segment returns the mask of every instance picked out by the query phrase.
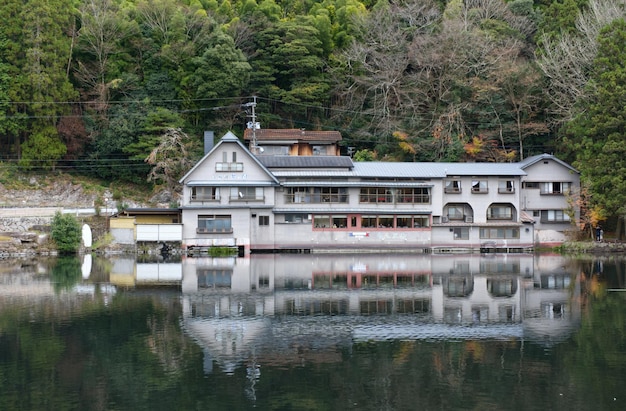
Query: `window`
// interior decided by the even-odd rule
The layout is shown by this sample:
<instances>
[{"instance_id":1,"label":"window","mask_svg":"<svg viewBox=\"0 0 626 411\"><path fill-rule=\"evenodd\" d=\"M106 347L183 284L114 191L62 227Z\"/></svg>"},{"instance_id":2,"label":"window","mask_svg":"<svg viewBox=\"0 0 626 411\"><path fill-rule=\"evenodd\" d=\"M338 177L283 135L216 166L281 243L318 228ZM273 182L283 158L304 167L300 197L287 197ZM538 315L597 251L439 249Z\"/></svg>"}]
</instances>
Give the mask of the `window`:
<instances>
[{"instance_id":1,"label":"window","mask_svg":"<svg viewBox=\"0 0 626 411\"><path fill-rule=\"evenodd\" d=\"M392 215L382 215L378 216L378 227L381 228L393 228L394 226L394 216Z\"/></svg>"},{"instance_id":2,"label":"window","mask_svg":"<svg viewBox=\"0 0 626 411\"><path fill-rule=\"evenodd\" d=\"M447 180L445 181L445 185L444 192L447 193L461 193L461 181L457 179L452 179L454 180Z\"/></svg>"},{"instance_id":3,"label":"window","mask_svg":"<svg viewBox=\"0 0 626 411\"><path fill-rule=\"evenodd\" d=\"M239 172L243 171L243 163L236 162L236 152L232 152L232 162L228 162L228 153L223 151L222 156L222 162L216 162L216 172Z\"/></svg>"},{"instance_id":4,"label":"window","mask_svg":"<svg viewBox=\"0 0 626 411\"><path fill-rule=\"evenodd\" d=\"M310 218L308 214L296 213L289 213L285 214L285 222L290 223L300 223L307 222L311 219Z\"/></svg>"},{"instance_id":5,"label":"window","mask_svg":"<svg viewBox=\"0 0 626 411\"><path fill-rule=\"evenodd\" d=\"M370 188L361 188L360 193L360 203L392 203L392 195L390 190L386 188L368 187Z\"/></svg>"},{"instance_id":6,"label":"window","mask_svg":"<svg viewBox=\"0 0 626 411\"><path fill-rule=\"evenodd\" d=\"M515 227L509 228L504 227L500 228L480 228L480 239L519 239L519 228Z\"/></svg>"},{"instance_id":7,"label":"window","mask_svg":"<svg viewBox=\"0 0 626 411\"><path fill-rule=\"evenodd\" d=\"M514 184L513 180L500 180L498 183L498 193L503 193L505 194L509 193L513 193L515 192L514 188Z\"/></svg>"},{"instance_id":8,"label":"window","mask_svg":"<svg viewBox=\"0 0 626 411\"><path fill-rule=\"evenodd\" d=\"M219 188L215 187L191 187L191 201L211 201L211 200L215 201L220 199L219 192Z\"/></svg>"},{"instance_id":9,"label":"window","mask_svg":"<svg viewBox=\"0 0 626 411\"><path fill-rule=\"evenodd\" d=\"M289 187L285 195L287 203L348 203L348 197L347 188L343 187Z\"/></svg>"},{"instance_id":10,"label":"window","mask_svg":"<svg viewBox=\"0 0 626 411\"><path fill-rule=\"evenodd\" d=\"M328 215L315 215L314 218L314 227L317 228L330 228L331 226L330 220L330 216Z\"/></svg>"},{"instance_id":11,"label":"window","mask_svg":"<svg viewBox=\"0 0 626 411\"><path fill-rule=\"evenodd\" d=\"M373 228L377 227L377 217L374 215L363 215L361 218L361 227L366 228Z\"/></svg>"},{"instance_id":12,"label":"window","mask_svg":"<svg viewBox=\"0 0 626 411\"><path fill-rule=\"evenodd\" d=\"M263 189L262 187L255 187L244 186L240 187L231 187L230 192L230 200L233 201L237 200L246 201L252 201L250 200L260 201L264 200Z\"/></svg>"},{"instance_id":13,"label":"window","mask_svg":"<svg viewBox=\"0 0 626 411\"><path fill-rule=\"evenodd\" d=\"M403 188L397 190L396 194L397 202L400 203L427 204L430 204L430 188Z\"/></svg>"},{"instance_id":14,"label":"window","mask_svg":"<svg viewBox=\"0 0 626 411\"><path fill-rule=\"evenodd\" d=\"M317 229L325 229L329 228L336 229L357 229L361 228L368 229L405 229L426 228L430 227L430 215L403 215L399 216L383 214L379 215L361 215L359 225L359 215L333 214L319 214L313 216L313 227ZM284 220L290 221L287 214ZM307 214L302 214L302 218L306 218Z\"/></svg>"},{"instance_id":15,"label":"window","mask_svg":"<svg viewBox=\"0 0 626 411\"><path fill-rule=\"evenodd\" d=\"M243 163L238 163L232 162L234 163L222 162L217 162L216 165L216 172L242 172L243 170Z\"/></svg>"},{"instance_id":16,"label":"window","mask_svg":"<svg viewBox=\"0 0 626 411\"><path fill-rule=\"evenodd\" d=\"M263 145L265 146L259 146L259 148L260 154L267 155L288 155L289 153L289 147L287 146Z\"/></svg>"},{"instance_id":17,"label":"window","mask_svg":"<svg viewBox=\"0 0 626 411\"><path fill-rule=\"evenodd\" d=\"M539 189L540 187L540 183L538 182L523 182L522 185L523 188L528 189Z\"/></svg>"},{"instance_id":18,"label":"window","mask_svg":"<svg viewBox=\"0 0 626 411\"><path fill-rule=\"evenodd\" d=\"M553 223L568 222L570 221L569 215L563 210L541 210L541 222L549 223Z\"/></svg>"},{"instance_id":19,"label":"window","mask_svg":"<svg viewBox=\"0 0 626 411\"><path fill-rule=\"evenodd\" d=\"M328 153L328 146L315 145L312 147L312 151L313 155L327 155Z\"/></svg>"},{"instance_id":20,"label":"window","mask_svg":"<svg viewBox=\"0 0 626 411\"><path fill-rule=\"evenodd\" d=\"M454 240L468 240L469 238L469 227L456 227L452 229L453 235Z\"/></svg>"},{"instance_id":21,"label":"window","mask_svg":"<svg viewBox=\"0 0 626 411\"><path fill-rule=\"evenodd\" d=\"M230 215L199 215L198 220L197 233L211 233L228 232L232 232L231 217Z\"/></svg>"},{"instance_id":22,"label":"window","mask_svg":"<svg viewBox=\"0 0 626 411\"><path fill-rule=\"evenodd\" d=\"M571 189L571 182L545 182L541 184L541 194L549 194L560 195L568 193Z\"/></svg>"},{"instance_id":23,"label":"window","mask_svg":"<svg viewBox=\"0 0 626 411\"><path fill-rule=\"evenodd\" d=\"M231 280L233 271L228 269L198 269L197 274L198 288L203 289L216 289L218 288L227 289L231 287Z\"/></svg>"},{"instance_id":24,"label":"window","mask_svg":"<svg viewBox=\"0 0 626 411\"><path fill-rule=\"evenodd\" d=\"M347 226L347 215L332 215L332 227L335 228L346 228Z\"/></svg>"},{"instance_id":25,"label":"window","mask_svg":"<svg viewBox=\"0 0 626 411\"><path fill-rule=\"evenodd\" d=\"M260 215L258 219L259 223L259 226L269 226L269 215Z\"/></svg>"},{"instance_id":26,"label":"window","mask_svg":"<svg viewBox=\"0 0 626 411\"><path fill-rule=\"evenodd\" d=\"M429 216L417 215L413 216L398 216L397 219L396 227L400 229L419 228L425 228L430 226L430 220Z\"/></svg>"},{"instance_id":27,"label":"window","mask_svg":"<svg viewBox=\"0 0 626 411\"><path fill-rule=\"evenodd\" d=\"M473 180L472 183L472 193L488 193L488 184L487 180Z\"/></svg>"},{"instance_id":28,"label":"window","mask_svg":"<svg viewBox=\"0 0 626 411\"><path fill-rule=\"evenodd\" d=\"M506 204L495 204L491 205L487 211L487 219L506 220L513 220L513 206Z\"/></svg>"},{"instance_id":29,"label":"window","mask_svg":"<svg viewBox=\"0 0 626 411\"><path fill-rule=\"evenodd\" d=\"M463 220L464 218L464 206L460 204L456 205L448 205L447 208L447 215L450 220Z\"/></svg>"}]
</instances>

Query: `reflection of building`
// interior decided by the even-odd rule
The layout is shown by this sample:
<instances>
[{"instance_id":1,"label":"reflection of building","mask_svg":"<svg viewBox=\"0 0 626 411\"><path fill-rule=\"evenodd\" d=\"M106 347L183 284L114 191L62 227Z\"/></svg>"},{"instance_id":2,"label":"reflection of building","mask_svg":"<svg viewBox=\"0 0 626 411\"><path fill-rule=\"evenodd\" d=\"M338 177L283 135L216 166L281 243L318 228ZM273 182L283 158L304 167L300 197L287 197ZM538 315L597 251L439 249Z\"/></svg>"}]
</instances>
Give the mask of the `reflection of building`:
<instances>
[{"instance_id":1,"label":"reflection of building","mask_svg":"<svg viewBox=\"0 0 626 411\"><path fill-rule=\"evenodd\" d=\"M156 286L171 286L180 287L182 282L182 264L179 262L165 262L156 260L152 262L137 262L135 256L117 256L111 258L112 266L110 274L110 282L118 286L125 287Z\"/></svg>"},{"instance_id":2,"label":"reflection of building","mask_svg":"<svg viewBox=\"0 0 626 411\"><path fill-rule=\"evenodd\" d=\"M285 139L275 131L262 146L266 131L259 131L257 138L265 152L254 155L233 133L226 134L180 181L183 185L181 212L183 246L189 248L220 246L235 246L244 251L346 249L369 249L430 250L442 252L461 250L494 250L520 252L532 248L537 241L556 242L564 240L563 231L570 226L566 195L579 186L579 175L572 167L551 155L534 156L518 163L419 163L353 162L350 157L338 156L334 150L337 137L324 142L291 137ZM326 154L316 156L315 149Z\"/></svg>"},{"instance_id":3,"label":"reflection of building","mask_svg":"<svg viewBox=\"0 0 626 411\"><path fill-rule=\"evenodd\" d=\"M581 311L580 303L581 297L580 283L564 266L562 257L545 255L537 257L537 268L532 275L532 284L529 280L526 286L527 290L524 294L524 325L525 333L534 339L538 339L549 343L567 338L573 330L577 328L580 321Z\"/></svg>"},{"instance_id":4,"label":"reflection of building","mask_svg":"<svg viewBox=\"0 0 626 411\"><path fill-rule=\"evenodd\" d=\"M548 343L561 338L575 328L580 314L579 299L571 297L570 290L577 280L562 268L562 258L556 257L550 262L528 255L386 255L361 255L265 255L249 258L188 258L183 261L183 304L185 329L201 343L220 366L230 370L253 354L258 358L279 348L273 345L280 340L290 350L289 342L300 347L324 347L332 352L338 344L350 344L355 340L382 339L498 339L525 338Z\"/></svg>"}]
</instances>

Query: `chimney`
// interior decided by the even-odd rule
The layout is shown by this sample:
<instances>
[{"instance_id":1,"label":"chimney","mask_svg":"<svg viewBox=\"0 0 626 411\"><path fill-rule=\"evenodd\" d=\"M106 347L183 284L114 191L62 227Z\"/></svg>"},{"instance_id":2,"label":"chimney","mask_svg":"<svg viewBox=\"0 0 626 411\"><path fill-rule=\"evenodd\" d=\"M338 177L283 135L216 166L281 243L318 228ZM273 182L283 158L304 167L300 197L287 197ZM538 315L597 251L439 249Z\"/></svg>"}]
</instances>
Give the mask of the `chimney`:
<instances>
[{"instance_id":1,"label":"chimney","mask_svg":"<svg viewBox=\"0 0 626 411\"><path fill-rule=\"evenodd\" d=\"M214 131L204 131L204 155L205 155L213 149L214 145Z\"/></svg>"}]
</instances>

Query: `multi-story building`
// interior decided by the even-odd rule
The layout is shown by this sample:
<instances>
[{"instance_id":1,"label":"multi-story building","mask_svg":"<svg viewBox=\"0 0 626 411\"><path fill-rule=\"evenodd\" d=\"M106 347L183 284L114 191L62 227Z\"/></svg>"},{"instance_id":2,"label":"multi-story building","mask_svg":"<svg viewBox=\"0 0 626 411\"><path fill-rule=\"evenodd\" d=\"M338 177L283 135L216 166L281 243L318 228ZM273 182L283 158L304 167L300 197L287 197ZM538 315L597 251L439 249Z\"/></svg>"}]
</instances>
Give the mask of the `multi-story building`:
<instances>
[{"instance_id":1,"label":"multi-story building","mask_svg":"<svg viewBox=\"0 0 626 411\"><path fill-rule=\"evenodd\" d=\"M220 246L236 246L244 251L373 249L382 250L419 250L441 252L487 250L518 251L530 250L539 242L559 243L565 239L564 231L572 227L567 194L579 188L579 174L575 169L551 155L535 156L518 163L431 163L355 162L349 157L333 155L272 155L254 154L230 131L179 181L183 184L182 213L182 243L185 248Z\"/></svg>"}]
</instances>

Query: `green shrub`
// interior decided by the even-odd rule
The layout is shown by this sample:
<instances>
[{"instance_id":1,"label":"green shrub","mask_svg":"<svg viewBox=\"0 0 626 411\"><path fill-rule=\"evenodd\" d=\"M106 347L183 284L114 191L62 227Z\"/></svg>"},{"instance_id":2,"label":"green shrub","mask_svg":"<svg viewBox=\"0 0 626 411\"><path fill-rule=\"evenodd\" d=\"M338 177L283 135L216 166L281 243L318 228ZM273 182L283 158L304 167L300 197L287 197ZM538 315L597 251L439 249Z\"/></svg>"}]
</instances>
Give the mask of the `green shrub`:
<instances>
[{"instance_id":1,"label":"green shrub","mask_svg":"<svg viewBox=\"0 0 626 411\"><path fill-rule=\"evenodd\" d=\"M60 254L76 253L81 243L82 235L80 224L74 216L70 214L64 214L57 212L52 220L51 229L51 238L55 243Z\"/></svg>"}]
</instances>

